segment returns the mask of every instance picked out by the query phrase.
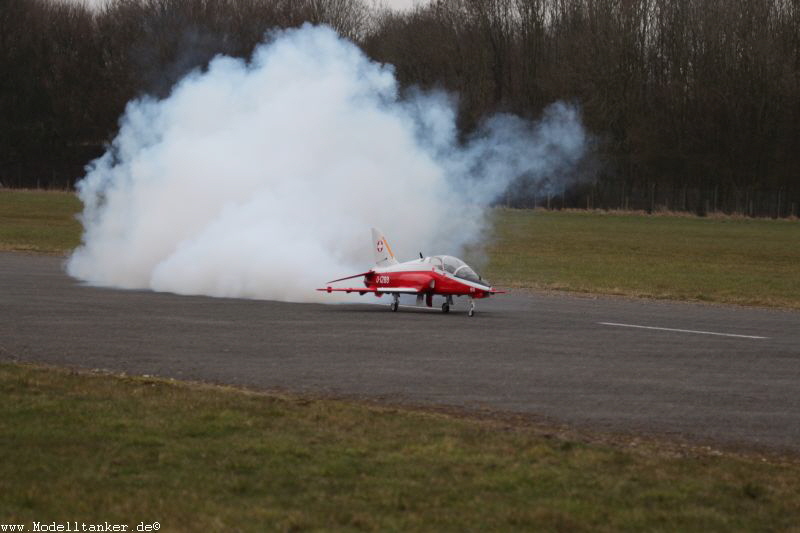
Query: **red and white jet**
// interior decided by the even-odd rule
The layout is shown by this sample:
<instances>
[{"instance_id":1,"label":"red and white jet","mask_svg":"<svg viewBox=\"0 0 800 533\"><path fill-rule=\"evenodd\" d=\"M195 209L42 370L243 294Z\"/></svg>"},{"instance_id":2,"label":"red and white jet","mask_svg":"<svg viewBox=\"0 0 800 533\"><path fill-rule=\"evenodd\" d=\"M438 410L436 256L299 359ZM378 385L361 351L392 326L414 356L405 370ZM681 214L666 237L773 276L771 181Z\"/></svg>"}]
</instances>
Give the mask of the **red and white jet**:
<instances>
[{"instance_id":1,"label":"red and white jet","mask_svg":"<svg viewBox=\"0 0 800 533\"><path fill-rule=\"evenodd\" d=\"M366 272L330 281L329 284L363 276L364 287L354 288L334 288L330 286L318 290L330 293L336 291L349 293L357 292L361 295L372 293L379 297L389 293L393 299L390 305L392 311L398 310L400 294L415 294L417 299L417 305L421 305L424 298L427 307L432 307L434 294L446 297L441 310L446 314L453 304L453 296L469 296L470 305L467 316L475 316L475 299L485 298L504 291L495 290L461 259L445 255L426 257L402 263L397 261L386 239L380 231L372 228L373 250L376 266Z\"/></svg>"}]
</instances>

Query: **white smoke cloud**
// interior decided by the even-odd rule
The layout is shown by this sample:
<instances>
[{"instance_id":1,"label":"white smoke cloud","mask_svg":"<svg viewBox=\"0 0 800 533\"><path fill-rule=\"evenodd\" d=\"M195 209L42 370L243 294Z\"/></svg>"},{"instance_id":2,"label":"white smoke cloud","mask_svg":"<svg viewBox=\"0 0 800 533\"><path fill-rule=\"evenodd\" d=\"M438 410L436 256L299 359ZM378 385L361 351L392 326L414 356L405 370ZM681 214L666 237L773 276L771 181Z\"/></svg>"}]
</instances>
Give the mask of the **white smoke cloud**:
<instances>
[{"instance_id":1,"label":"white smoke cloud","mask_svg":"<svg viewBox=\"0 0 800 533\"><path fill-rule=\"evenodd\" d=\"M67 273L95 285L220 296L302 301L331 301L331 296L313 291L328 279L362 271L371 265L370 226L382 228L401 260L414 258L416 252L457 254L462 246L480 238L486 208L518 176L548 177L562 173L582 157L586 139L576 110L560 103L550 107L537 125L509 115L494 116L464 145L458 144L453 100L442 92L417 92L400 99L392 67L370 61L355 45L339 37L331 28L308 26L274 33L270 41L257 48L250 62L223 56L216 57L204 72L195 71L180 82L165 100L142 98L128 104L118 135L105 155L91 164L77 188L85 207L83 244L69 257Z\"/></svg>"}]
</instances>

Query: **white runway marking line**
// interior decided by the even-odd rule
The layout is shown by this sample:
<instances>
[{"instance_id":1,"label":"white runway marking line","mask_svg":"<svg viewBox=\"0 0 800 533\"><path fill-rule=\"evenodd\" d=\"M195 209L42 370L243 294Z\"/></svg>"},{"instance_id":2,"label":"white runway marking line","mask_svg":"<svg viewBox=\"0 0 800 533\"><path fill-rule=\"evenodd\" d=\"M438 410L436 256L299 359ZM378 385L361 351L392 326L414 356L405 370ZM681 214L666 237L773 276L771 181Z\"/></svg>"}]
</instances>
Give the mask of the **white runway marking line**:
<instances>
[{"instance_id":1,"label":"white runway marking line","mask_svg":"<svg viewBox=\"0 0 800 533\"><path fill-rule=\"evenodd\" d=\"M696 330L691 330L671 328L648 326L628 324L605 322L600 322L597 324L616 327L624 327L642 329L665 331L674 332L719 336L752 339L767 339L770 337L737 334L713 332Z\"/></svg>"}]
</instances>

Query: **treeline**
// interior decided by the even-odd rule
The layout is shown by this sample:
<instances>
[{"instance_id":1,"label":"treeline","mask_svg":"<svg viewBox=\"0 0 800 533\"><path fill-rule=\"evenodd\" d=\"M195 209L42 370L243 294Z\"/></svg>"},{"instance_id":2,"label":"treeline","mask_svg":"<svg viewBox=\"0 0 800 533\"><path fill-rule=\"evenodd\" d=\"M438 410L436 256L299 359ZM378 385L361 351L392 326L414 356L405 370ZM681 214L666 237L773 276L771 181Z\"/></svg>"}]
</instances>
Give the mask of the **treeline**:
<instances>
[{"instance_id":1,"label":"treeline","mask_svg":"<svg viewBox=\"0 0 800 533\"><path fill-rule=\"evenodd\" d=\"M357 40L363 34L369 10L358 0L111 0L96 11L79 2L52 0L0 0L0 183L5 186L70 188L83 174L83 166L103 152L103 146L113 138L127 101L144 94L165 97L173 84L192 69L203 66L217 53L247 58L269 29L298 26L306 21L331 24L343 35Z\"/></svg>"},{"instance_id":2,"label":"treeline","mask_svg":"<svg viewBox=\"0 0 800 533\"><path fill-rule=\"evenodd\" d=\"M587 128L597 137L597 164L586 186L569 192L541 190L536 204L679 210L722 210L771 215L796 214L800 200L800 0L441 0L407 15L385 15L364 43L371 56L397 65L401 81L430 87L443 86L461 94L461 127L469 131L488 111L509 111L533 118L549 103L559 99L580 103Z\"/></svg>"},{"instance_id":3,"label":"treeline","mask_svg":"<svg viewBox=\"0 0 800 533\"><path fill-rule=\"evenodd\" d=\"M50 0L0 0L0 182L7 186L70 187L82 174L82 168L115 134L118 119L130 99L143 94L165 96L174 82L218 53L247 57L270 28L298 26L306 21L329 24L358 43L375 60L394 64L403 87L444 88L459 95L459 128L466 135L491 112L511 112L534 119L554 100L578 103L588 130L593 134L592 158L581 186L569 190L544 187L508 198L510 204L707 211L718 210L775 216L796 215L800 204L800 0L436 0L407 12L393 12L360 0L113 0L98 10Z\"/></svg>"}]
</instances>

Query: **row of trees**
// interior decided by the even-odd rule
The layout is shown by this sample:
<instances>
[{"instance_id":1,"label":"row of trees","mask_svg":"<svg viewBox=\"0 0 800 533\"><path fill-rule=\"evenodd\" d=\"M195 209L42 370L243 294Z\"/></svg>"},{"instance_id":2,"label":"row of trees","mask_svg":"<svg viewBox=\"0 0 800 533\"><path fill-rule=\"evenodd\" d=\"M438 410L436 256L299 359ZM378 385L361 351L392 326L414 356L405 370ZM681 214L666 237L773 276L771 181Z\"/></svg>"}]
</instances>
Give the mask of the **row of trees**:
<instances>
[{"instance_id":1,"label":"row of trees","mask_svg":"<svg viewBox=\"0 0 800 533\"><path fill-rule=\"evenodd\" d=\"M144 94L165 97L174 83L194 68L201 67L219 53L246 58L272 28L294 27L306 22L331 24L343 35L356 40L363 34L370 11L360 0L112 0L95 10L75 1L45 0L0 0L0 185L15 187L71 187L83 174L83 165L102 153L104 144L112 140L127 102Z\"/></svg>"},{"instance_id":2,"label":"row of trees","mask_svg":"<svg viewBox=\"0 0 800 533\"><path fill-rule=\"evenodd\" d=\"M364 44L372 56L397 65L402 81L427 86L442 85L461 94L461 126L468 130L488 112L502 109L534 118L550 102L561 99L580 103L588 129L597 136L597 165L593 183L587 184L571 203L580 206L602 197L598 205L650 209L661 206L702 211L705 207L767 214L796 214L800 195L800 0L440 0L409 14L385 14Z\"/></svg>"},{"instance_id":3,"label":"row of trees","mask_svg":"<svg viewBox=\"0 0 800 533\"><path fill-rule=\"evenodd\" d=\"M327 23L358 43L375 60L394 64L402 85L447 89L459 95L459 126L465 135L490 113L505 111L535 119L552 101L565 100L580 104L585 123L594 136L593 167L582 187L560 195L562 205L617 207L740 210L751 214L788 215L800 204L800 0L433 0L407 12L395 12L356 0L113 0L98 10L50 0L2 0L0 8L0 181L7 185L72 185L86 162L112 137L125 103L142 92L164 96L175 81L219 52L246 58L268 29L300 25L304 21Z\"/></svg>"}]
</instances>

